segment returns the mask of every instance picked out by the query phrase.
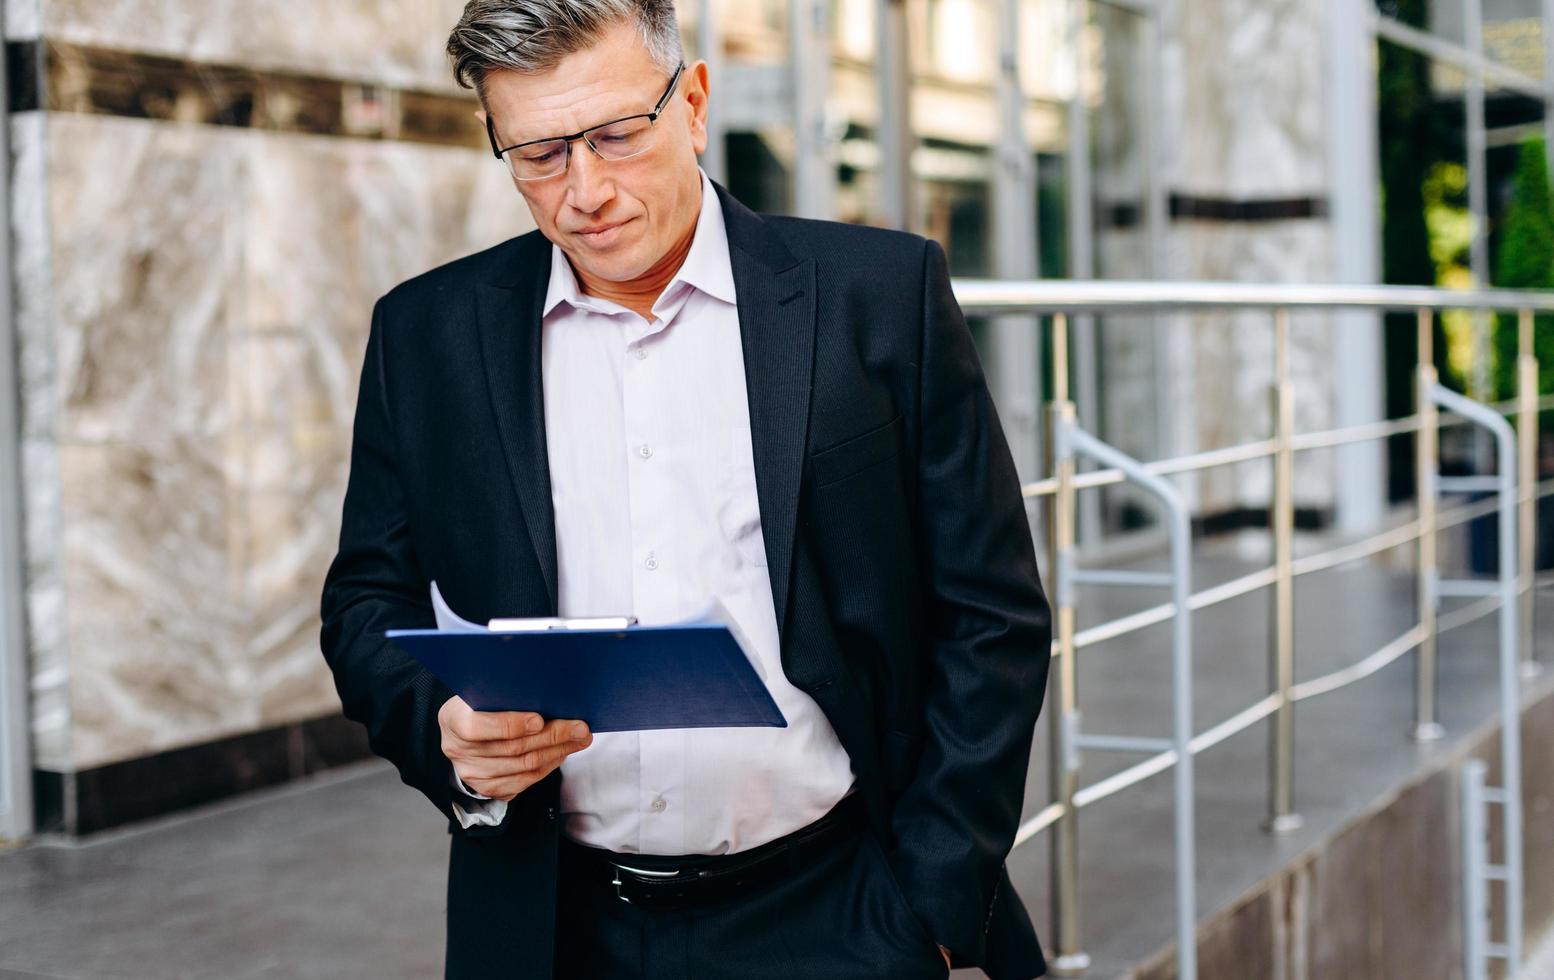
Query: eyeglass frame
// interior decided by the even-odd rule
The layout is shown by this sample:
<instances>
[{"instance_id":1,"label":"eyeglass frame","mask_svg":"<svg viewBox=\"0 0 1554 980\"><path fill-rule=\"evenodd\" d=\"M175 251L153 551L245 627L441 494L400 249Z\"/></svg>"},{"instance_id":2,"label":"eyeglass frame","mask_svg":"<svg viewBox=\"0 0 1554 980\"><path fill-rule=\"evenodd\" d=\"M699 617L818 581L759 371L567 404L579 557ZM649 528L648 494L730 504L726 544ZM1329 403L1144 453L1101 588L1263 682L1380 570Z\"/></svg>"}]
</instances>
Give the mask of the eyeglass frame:
<instances>
[{"instance_id":1,"label":"eyeglass frame","mask_svg":"<svg viewBox=\"0 0 1554 980\"><path fill-rule=\"evenodd\" d=\"M514 180L531 181L549 179L566 172L569 168L573 142L582 138L601 160L608 160L587 137L588 133L623 122L639 118L648 118L650 126L656 123L657 118L665 111L685 66L684 62L680 61L663 93L650 112L633 114L603 122L569 135L549 137L521 142L502 149L498 148L494 128L494 118L488 111L485 119L488 138L495 157L501 161L504 154L526 146L563 140L567 149L562 168L553 173L538 177L520 177L513 173ZM629 159L647 150L643 150L617 160Z\"/></svg>"}]
</instances>

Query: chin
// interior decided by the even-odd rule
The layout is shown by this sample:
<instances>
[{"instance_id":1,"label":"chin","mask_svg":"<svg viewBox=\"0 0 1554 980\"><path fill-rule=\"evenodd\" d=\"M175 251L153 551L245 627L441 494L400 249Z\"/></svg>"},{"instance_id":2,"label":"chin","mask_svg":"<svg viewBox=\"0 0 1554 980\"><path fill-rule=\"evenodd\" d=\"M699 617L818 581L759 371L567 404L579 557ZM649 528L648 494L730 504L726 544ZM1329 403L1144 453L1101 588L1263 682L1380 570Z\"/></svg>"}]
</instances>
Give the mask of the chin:
<instances>
[{"instance_id":1,"label":"chin","mask_svg":"<svg viewBox=\"0 0 1554 980\"><path fill-rule=\"evenodd\" d=\"M634 249L625 248L601 253L590 250L584 250L582 255L586 256L585 267L588 273L603 280L613 282L626 282L641 276L650 264L637 261Z\"/></svg>"}]
</instances>

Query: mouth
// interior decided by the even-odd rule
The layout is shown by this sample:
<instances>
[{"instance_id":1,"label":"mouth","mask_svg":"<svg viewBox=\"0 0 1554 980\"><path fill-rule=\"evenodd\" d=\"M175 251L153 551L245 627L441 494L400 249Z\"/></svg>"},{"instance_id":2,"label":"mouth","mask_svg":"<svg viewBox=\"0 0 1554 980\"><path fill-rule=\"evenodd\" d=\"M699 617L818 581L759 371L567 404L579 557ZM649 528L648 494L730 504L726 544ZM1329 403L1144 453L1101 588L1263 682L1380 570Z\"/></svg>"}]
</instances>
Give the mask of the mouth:
<instances>
[{"instance_id":1,"label":"mouth","mask_svg":"<svg viewBox=\"0 0 1554 980\"><path fill-rule=\"evenodd\" d=\"M630 218L623 221L614 223L601 223L580 228L575 234L578 239L589 246L595 248L607 247L620 237L623 228L634 219Z\"/></svg>"}]
</instances>

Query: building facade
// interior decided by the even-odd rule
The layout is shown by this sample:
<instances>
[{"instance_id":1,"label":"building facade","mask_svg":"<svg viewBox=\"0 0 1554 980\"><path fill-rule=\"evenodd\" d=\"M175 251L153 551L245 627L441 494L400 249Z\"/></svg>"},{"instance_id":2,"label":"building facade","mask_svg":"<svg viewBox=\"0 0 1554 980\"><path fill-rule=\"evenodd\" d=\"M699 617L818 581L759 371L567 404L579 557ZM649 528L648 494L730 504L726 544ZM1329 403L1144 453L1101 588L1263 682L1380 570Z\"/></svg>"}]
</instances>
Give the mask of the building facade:
<instances>
[{"instance_id":1,"label":"building facade","mask_svg":"<svg viewBox=\"0 0 1554 980\"><path fill-rule=\"evenodd\" d=\"M176 0L7 0L9 346L0 363L17 412L0 441L0 599L0 838L41 830L80 834L314 771L366 752L359 731L343 720L317 644L318 589L335 546L360 361L372 300L405 277L534 227L441 55L459 0L332 0L307 5ZM1306 282L1495 282L1497 238L1520 152L1548 132L1550 11L1535 0L968 0L701 0L680 10L689 54L712 63L715 136L704 166L754 208L911 228L945 243L957 276ZM1104 439L1146 460L1251 440L1268 433L1272 330L1266 314L1078 318L1073 367L1080 413ZM1292 335L1300 430L1406 414L1412 335L1372 316L1297 317ZM1398 460L1380 445L1314 455L1298 469L1297 506L1307 525L1371 526L1409 491ZM1023 475L1041 475L1045 332L1030 317L973 324ZM1263 522L1271 480L1266 464L1211 470L1183 484L1206 529ZM1082 541L1150 540L1151 515L1124 487L1086 498ZM1445 349L1487 343L1487 324L1447 323Z\"/></svg>"}]
</instances>

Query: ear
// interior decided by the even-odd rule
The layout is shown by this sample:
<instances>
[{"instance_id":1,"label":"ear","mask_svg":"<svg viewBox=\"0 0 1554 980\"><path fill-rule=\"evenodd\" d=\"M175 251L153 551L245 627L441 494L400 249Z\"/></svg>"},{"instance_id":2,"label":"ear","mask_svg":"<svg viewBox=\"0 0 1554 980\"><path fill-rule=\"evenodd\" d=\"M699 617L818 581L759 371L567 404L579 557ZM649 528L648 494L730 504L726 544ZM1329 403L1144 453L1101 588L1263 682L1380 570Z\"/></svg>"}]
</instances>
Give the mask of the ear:
<instances>
[{"instance_id":1,"label":"ear","mask_svg":"<svg viewBox=\"0 0 1554 980\"><path fill-rule=\"evenodd\" d=\"M472 113L479 123L482 129L484 129L486 120L486 112L482 109L477 109Z\"/></svg>"},{"instance_id":2,"label":"ear","mask_svg":"<svg viewBox=\"0 0 1554 980\"><path fill-rule=\"evenodd\" d=\"M693 149L698 155L704 153L708 142L707 124L709 96L709 74L706 62L699 59L686 70L690 77L685 88L685 97L691 110L690 127Z\"/></svg>"}]
</instances>

